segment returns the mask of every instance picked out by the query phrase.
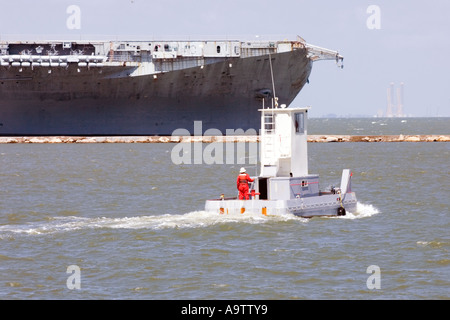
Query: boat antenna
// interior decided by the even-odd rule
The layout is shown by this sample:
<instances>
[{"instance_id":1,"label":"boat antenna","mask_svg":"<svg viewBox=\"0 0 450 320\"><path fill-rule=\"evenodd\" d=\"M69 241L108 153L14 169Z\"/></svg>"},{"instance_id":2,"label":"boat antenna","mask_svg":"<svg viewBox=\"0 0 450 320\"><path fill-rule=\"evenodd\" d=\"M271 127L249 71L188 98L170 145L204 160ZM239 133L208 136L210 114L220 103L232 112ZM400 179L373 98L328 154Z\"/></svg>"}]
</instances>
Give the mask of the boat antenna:
<instances>
[{"instance_id":1,"label":"boat antenna","mask_svg":"<svg viewBox=\"0 0 450 320\"><path fill-rule=\"evenodd\" d=\"M272 85L273 89L273 99L275 102L275 108L279 107L278 106L278 99L276 95L274 79L273 72L272 61L270 51L269 53L269 62L271 74Z\"/></svg>"}]
</instances>

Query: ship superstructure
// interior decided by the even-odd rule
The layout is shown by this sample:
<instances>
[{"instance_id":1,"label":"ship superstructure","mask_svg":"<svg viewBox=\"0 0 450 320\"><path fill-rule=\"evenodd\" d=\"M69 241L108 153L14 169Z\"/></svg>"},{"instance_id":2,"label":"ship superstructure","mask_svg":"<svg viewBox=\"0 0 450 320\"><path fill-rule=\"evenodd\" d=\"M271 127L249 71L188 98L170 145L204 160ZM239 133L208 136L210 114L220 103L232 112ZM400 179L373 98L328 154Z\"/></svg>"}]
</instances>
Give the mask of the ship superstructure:
<instances>
[{"instance_id":1,"label":"ship superstructure","mask_svg":"<svg viewBox=\"0 0 450 320\"><path fill-rule=\"evenodd\" d=\"M175 129L184 128L193 133L194 121L202 121L204 130L211 128L221 130L258 128L258 109L263 99L272 99L274 95L272 84L274 80L277 84L276 96L289 105L308 80L314 60L333 59L340 65L343 59L338 52L313 46L300 39L295 41L63 41L0 41L0 135L170 135Z\"/></svg>"}]
</instances>

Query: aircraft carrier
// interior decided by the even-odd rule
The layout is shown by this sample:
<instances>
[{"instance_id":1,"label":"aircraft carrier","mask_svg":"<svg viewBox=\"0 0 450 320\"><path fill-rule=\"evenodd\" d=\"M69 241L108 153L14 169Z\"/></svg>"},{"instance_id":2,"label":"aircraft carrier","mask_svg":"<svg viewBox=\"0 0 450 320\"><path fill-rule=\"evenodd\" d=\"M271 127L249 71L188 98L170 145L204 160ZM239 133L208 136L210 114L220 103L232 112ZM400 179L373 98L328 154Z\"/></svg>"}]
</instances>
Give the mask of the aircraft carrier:
<instances>
[{"instance_id":1,"label":"aircraft carrier","mask_svg":"<svg viewBox=\"0 0 450 320\"><path fill-rule=\"evenodd\" d=\"M264 103L270 103L275 95L281 103L289 105L307 82L314 60L335 60L341 66L343 58L338 52L308 44L302 38L294 40L270 41L38 41L0 41L0 136L50 136L91 135L96 136L141 135L171 135L177 129L183 129L186 134L194 134L194 121L201 121L203 133L209 129L216 129L225 134L227 129L248 131L260 127L258 110Z\"/></svg>"}]
</instances>

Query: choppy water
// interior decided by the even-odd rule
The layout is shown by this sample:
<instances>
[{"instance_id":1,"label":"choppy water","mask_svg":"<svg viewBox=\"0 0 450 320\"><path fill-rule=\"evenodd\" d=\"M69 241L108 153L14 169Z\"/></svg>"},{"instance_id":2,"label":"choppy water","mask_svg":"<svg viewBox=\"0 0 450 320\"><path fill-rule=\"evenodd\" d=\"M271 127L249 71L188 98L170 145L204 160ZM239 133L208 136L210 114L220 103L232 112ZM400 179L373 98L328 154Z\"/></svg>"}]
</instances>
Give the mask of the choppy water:
<instances>
[{"instance_id":1,"label":"choppy water","mask_svg":"<svg viewBox=\"0 0 450 320\"><path fill-rule=\"evenodd\" d=\"M432 118L355 118L351 119L343 118L313 118L309 119L309 126L308 133L314 135L318 134L343 135L398 135L402 134L409 135L446 135L450 134L450 118L442 117L436 117Z\"/></svg>"},{"instance_id":2,"label":"choppy water","mask_svg":"<svg viewBox=\"0 0 450 320\"><path fill-rule=\"evenodd\" d=\"M322 188L339 183L342 168L351 168L353 172L353 187L358 197L358 210L344 217L304 219L291 216L270 217L242 215L238 216L217 216L203 211L205 199L235 194L235 177L241 165L174 165L169 157L174 144L42 144L0 145L0 299L446 299L450 299L450 213L450 143L318 143L309 145L310 173L320 173ZM369 289L367 268L374 265L380 268L380 289ZM79 288L69 289L67 268L73 265L80 267Z\"/></svg>"}]
</instances>

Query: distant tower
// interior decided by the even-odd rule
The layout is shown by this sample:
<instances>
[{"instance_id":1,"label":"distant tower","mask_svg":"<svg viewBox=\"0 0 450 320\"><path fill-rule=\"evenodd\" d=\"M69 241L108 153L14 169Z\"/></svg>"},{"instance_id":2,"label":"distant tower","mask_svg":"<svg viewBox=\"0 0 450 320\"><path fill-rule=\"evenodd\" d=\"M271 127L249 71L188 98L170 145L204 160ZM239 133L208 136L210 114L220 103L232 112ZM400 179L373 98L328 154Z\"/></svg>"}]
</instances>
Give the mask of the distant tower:
<instances>
[{"instance_id":1,"label":"distant tower","mask_svg":"<svg viewBox=\"0 0 450 320\"><path fill-rule=\"evenodd\" d=\"M388 88L387 91L387 108L386 117L392 117L393 115L393 105L394 107L393 99L394 87L394 83L392 82Z\"/></svg>"},{"instance_id":2,"label":"distant tower","mask_svg":"<svg viewBox=\"0 0 450 320\"><path fill-rule=\"evenodd\" d=\"M390 85L387 90L387 106L386 117L403 117L404 115L404 104L403 100L404 98L404 84L405 83L401 82L399 87L395 90L393 81L392 83L391 81Z\"/></svg>"},{"instance_id":3,"label":"distant tower","mask_svg":"<svg viewBox=\"0 0 450 320\"><path fill-rule=\"evenodd\" d=\"M397 88L397 112L396 116L398 117L402 117L404 116L403 107L403 100L404 84L402 81L399 88Z\"/></svg>"}]
</instances>

